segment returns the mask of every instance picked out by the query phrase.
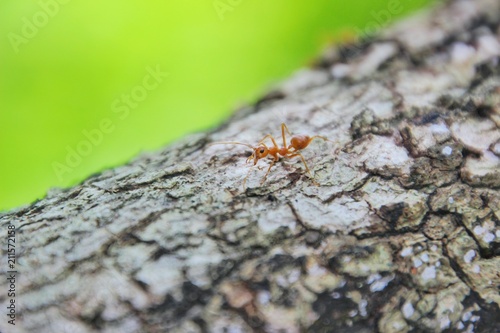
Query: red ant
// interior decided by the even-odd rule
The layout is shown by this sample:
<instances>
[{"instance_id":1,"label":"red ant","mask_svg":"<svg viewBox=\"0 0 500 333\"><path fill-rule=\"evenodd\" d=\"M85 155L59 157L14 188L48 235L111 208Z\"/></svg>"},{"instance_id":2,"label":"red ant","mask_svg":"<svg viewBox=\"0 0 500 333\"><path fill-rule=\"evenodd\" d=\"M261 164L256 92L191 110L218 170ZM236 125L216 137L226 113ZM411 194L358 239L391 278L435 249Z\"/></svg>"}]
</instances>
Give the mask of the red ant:
<instances>
[{"instance_id":1,"label":"red ant","mask_svg":"<svg viewBox=\"0 0 500 333\"><path fill-rule=\"evenodd\" d=\"M316 185L317 185L304 157L300 152L302 150L306 148L316 137L327 141L331 141L325 137L317 135L311 137L306 135L300 135L292 136L290 143L287 147L285 132L286 131L290 136L291 134L286 125L282 122L281 127L283 145L280 149L275 139L271 134L267 134L255 147L249 144L238 142L217 142L210 144L232 144L243 145L253 150L252 155L247 158L246 162L253 160L255 166L259 160L266 157L271 157L272 159L267 171L260 184L262 185L265 181L274 163L278 161L280 157L289 158L299 156L304 164L304 166ZM272 142L272 146L268 147L264 142L268 137ZM243 185L244 189L246 181L250 174L250 170L244 180Z\"/></svg>"}]
</instances>

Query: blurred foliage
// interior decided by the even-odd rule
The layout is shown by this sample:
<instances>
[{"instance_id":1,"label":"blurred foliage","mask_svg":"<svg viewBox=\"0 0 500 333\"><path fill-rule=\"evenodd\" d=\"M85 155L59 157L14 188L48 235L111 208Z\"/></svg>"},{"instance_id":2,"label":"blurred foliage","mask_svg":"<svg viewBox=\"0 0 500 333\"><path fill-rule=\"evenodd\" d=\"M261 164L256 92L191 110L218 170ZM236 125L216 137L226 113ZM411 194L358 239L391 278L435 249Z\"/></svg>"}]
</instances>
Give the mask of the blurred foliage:
<instances>
[{"instance_id":1,"label":"blurred foliage","mask_svg":"<svg viewBox=\"0 0 500 333\"><path fill-rule=\"evenodd\" d=\"M41 198L51 186L65 187L73 185L93 173L125 162L142 150L156 149L187 133L214 126L228 116L234 107L251 102L270 85L300 67L307 66L326 45L339 39L339 32L364 33L385 25L388 21L427 4L430 0L365 0L343 1L321 0L312 1L263 0L105 1L42 0L38 1L4 0L0 3L0 112L0 211ZM153 71L167 72L168 76L154 79Z\"/></svg>"}]
</instances>

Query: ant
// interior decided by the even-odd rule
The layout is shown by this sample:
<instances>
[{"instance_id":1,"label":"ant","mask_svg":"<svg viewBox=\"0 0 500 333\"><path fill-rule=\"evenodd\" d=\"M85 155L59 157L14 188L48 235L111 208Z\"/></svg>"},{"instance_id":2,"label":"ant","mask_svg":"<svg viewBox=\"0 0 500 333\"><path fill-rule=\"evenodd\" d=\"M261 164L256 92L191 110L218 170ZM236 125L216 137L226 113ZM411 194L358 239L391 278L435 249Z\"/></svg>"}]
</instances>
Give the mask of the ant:
<instances>
[{"instance_id":1,"label":"ant","mask_svg":"<svg viewBox=\"0 0 500 333\"><path fill-rule=\"evenodd\" d=\"M285 132L291 135L285 123L281 123L281 127L283 146L280 148L277 143L275 138L271 134L267 134L263 139L258 142L257 146L253 146L249 144L238 142L215 142L210 145L219 144L230 144L243 145L253 150L252 154L247 158L246 163L252 160L255 166L260 159L268 157L273 158L268 168L266 173L260 183L262 185L265 181L272 167L280 158L280 156L286 158L292 158L298 156L300 157L305 167L306 171L311 177L316 186L317 184L303 156L300 151L306 148L314 139L318 138L327 141L331 141L325 137L317 135L311 137L307 135L294 135L290 140L290 144L287 146ZM264 142L267 138L272 141L272 146L268 147ZM246 181L250 174L251 170L250 169L243 182L243 188L245 188Z\"/></svg>"}]
</instances>

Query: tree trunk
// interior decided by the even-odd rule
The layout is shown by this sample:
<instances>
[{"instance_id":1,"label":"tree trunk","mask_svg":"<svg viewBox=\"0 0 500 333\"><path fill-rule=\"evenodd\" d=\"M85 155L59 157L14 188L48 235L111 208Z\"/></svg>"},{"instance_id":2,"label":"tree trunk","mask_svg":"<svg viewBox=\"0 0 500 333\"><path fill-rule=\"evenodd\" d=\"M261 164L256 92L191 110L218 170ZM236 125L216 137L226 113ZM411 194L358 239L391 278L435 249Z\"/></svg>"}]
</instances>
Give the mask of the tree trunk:
<instances>
[{"instance_id":1,"label":"tree trunk","mask_svg":"<svg viewBox=\"0 0 500 333\"><path fill-rule=\"evenodd\" d=\"M194 134L158 152L144 154L128 164L95 175L70 190L52 190L45 199L0 216L0 222L15 249L16 261L7 267L7 235L2 250L3 258L0 303L4 314L0 324L1 332L455 332L500 332L500 129L500 3L496 0L471 1L449 1L395 25L367 41L330 50L313 69L302 70L252 106L239 110L228 122L210 133ZM270 132L281 146L280 122L285 122L292 133L327 136L331 141L315 140L302 152L314 178L307 173L300 157L276 161L265 181L264 176L271 159L259 160L260 169L244 162L252 151L242 145L207 145L221 140L255 144ZM14 326L10 322L13 303L15 307Z\"/></svg>"}]
</instances>

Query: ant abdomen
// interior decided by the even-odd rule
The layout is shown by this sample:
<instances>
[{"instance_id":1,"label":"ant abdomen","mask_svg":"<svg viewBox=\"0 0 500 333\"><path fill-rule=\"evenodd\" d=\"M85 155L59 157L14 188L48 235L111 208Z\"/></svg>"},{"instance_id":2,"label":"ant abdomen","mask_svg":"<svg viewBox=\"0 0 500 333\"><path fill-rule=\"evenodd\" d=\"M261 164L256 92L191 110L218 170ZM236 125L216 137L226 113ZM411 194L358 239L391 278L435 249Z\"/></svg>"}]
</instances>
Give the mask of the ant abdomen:
<instances>
[{"instance_id":1,"label":"ant abdomen","mask_svg":"<svg viewBox=\"0 0 500 333\"><path fill-rule=\"evenodd\" d=\"M290 141L290 147L288 148L294 148L297 150L301 150L307 147L311 141L309 136L305 135L295 135L297 136L293 136Z\"/></svg>"}]
</instances>

